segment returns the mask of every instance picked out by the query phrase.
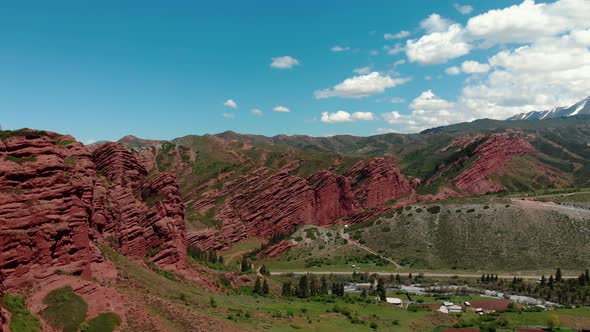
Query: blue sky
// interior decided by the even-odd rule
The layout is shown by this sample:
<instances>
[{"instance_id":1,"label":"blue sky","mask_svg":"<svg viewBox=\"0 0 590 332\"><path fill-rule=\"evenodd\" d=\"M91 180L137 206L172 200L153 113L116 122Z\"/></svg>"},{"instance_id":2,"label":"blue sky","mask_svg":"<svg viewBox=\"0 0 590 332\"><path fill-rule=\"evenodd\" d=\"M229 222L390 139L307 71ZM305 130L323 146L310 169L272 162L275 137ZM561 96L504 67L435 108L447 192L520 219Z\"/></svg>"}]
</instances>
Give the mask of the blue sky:
<instances>
[{"instance_id":1,"label":"blue sky","mask_svg":"<svg viewBox=\"0 0 590 332\"><path fill-rule=\"evenodd\" d=\"M81 1L23 1L0 4L0 122L5 130L26 127L69 133L85 142L105 139L114 140L128 134L155 139L169 139L187 134L217 133L227 130L264 135L301 134L320 136L339 134L369 135L386 132L415 132L425 128L484 117L501 118L524 111L570 103L582 97L590 83L588 4L587 0L528 1L442 1L438 0L394 1L233 1L103 1L92 3ZM559 62L538 74L523 63L546 63L546 56ZM564 69L559 58L574 64ZM280 105L290 112L272 111Z\"/></svg>"}]
</instances>

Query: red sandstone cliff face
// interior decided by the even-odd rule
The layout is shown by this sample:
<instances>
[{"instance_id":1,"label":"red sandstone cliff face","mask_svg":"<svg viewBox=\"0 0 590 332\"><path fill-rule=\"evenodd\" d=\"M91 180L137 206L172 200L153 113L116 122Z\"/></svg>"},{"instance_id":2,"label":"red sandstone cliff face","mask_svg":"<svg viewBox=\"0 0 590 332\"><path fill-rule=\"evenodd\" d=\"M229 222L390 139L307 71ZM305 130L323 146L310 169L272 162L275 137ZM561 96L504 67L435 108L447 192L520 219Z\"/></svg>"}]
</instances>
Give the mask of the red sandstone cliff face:
<instances>
[{"instance_id":1,"label":"red sandstone cliff face","mask_svg":"<svg viewBox=\"0 0 590 332\"><path fill-rule=\"evenodd\" d=\"M484 194L488 192L496 192L505 189L501 184L485 179L490 175L496 173L504 164L515 156L531 153L535 150L533 146L521 137L504 134L500 135L492 135L487 140L474 150L474 154L479 154L479 156L471 167L465 170L454 179L454 185L465 194L471 195L480 194Z\"/></svg>"},{"instance_id":2,"label":"red sandstone cliff face","mask_svg":"<svg viewBox=\"0 0 590 332\"><path fill-rule=\"evenodd\" d=\"M352 184L353 190L355 194L365 208L372 208L379 207L391 200L405 196L413 192L412 187L406 178L402 176L393 157L387 157L383 158L375 158L369 161L361 161L345 174Z\"/></svg>"},{"instance_id":3,"label":"red sandstone cliff face","mask_svg":"<svg viewBox=\"0 0 590 332\"><path fill-rule=\"evenodd\" d=\"M291 164L275 174L271 174L269 169L262 168L247 176L242 176L232 181L226 182L221 190L210 192L194 204L194 208L204 215L217 199L225 199L221 209L215 213L215 218L223 223L219 229L215 228L188 233L188 242L203 249L222 249L251 235L270 239L273 235L289 233L300 225L311 224L326 226L336 223L343 218L348 218L361 213L365 208L382 206L390 200L410 194L413 190L407 180L400 174L394 159L390 157L376 159L358 164L343 176L327 171L319 171L306 179L289 174L296 165Z\"/></svg>"},{"instance_id":4,"label":"red sandstone cliff face","mask_svg":"<svg viewBox=\"0 0 590 332\"><path fill-rule=\"evenodd\" d=\"M48 277L58 269L75 274L81 274L89 263L99 259L90 248L90 244L88 221L91 215L92 187L95 176L94 167L89 151L70 136L63 136L53 133L30 131L24 131L19 135L5 135L0 142L0 235L0 269L4 274L6 279L4 285L9 288Z\"/></svg>"},{"instance_id":5,"label":"red sandstone cliff face","mask_svg":"<svg viewBox=\"0 0 590 332\"><path fill-rule=\"evenodd\" d=\"M147 172L134 155L124 148L115 144L106 144L99 147L91 154L89 150L71 137L52 133L26 130L15 132L2 132L0 143L0 235L0 270L5 276L3 287L13 288L47 279L58 270L80 276L88 281L92 276L91 264L103 260L93 241L100 239L107 240L125 254L137 258L145 257L164 268L184 268L186 259L186 243L184 223L184 207L174 175L163 172L147 179Z\"/></svg>"},{"instance_id":6,"label":"red sandstone cliff face","mask_svg":"<svg viewBox=\"0 0 590 332\"><path fill-rule=\"evenodd\" d=\"M184 208L174 176L169 173L161 173L151 178L147 178L147 171L135 156L121 145L110 143L102 146L94 151L93 157L99 177L94 188L93 203L92 225L102 237L120 249L123 254L136 257L148 256L151 261L165 267L185 267L186 247L184 220Z\"/></svg>"}]
</instances>

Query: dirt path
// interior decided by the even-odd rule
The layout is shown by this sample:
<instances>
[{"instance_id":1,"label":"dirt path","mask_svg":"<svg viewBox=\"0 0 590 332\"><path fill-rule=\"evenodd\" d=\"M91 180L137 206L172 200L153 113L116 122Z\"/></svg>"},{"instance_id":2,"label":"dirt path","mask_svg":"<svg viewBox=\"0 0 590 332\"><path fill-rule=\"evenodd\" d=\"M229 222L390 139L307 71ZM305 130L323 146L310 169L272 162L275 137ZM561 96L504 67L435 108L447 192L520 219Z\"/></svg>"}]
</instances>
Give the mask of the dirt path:
<instances>
[{"instance_id":1,"label":"dirt path","mask_svg":"<svg viewBox=\"0 0 590 332\"><path fill-rule=\"evenodd\" d=\"M359 243L349 238L348 239L349 244L353 245L361 249L374 255L378 256L383 259L394 265L398 269L402 267L398 264L398 263L391 259L382 255Z\"/></svg>"}]
</instances>

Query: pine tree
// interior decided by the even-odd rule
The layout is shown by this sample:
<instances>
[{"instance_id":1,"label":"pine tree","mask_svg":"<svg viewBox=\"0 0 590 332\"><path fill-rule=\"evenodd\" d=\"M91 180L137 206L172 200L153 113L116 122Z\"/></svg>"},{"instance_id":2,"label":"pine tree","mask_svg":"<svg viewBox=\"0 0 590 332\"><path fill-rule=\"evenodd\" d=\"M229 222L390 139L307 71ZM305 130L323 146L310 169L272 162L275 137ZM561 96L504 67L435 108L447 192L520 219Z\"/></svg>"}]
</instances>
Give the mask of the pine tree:
<instances>
[{"instance_id":1,"label":"pine tree","mask_svg":"<svg viewBox=\"0 0 590 332\"><path fill-rule=\"evenodd\" d=\"M540 282L540 286L543 287L545 287L546 283L546 279L544 275L541 278Z\"/></svg>"},{"instance_id":2,"label":"pine tree","mask_svg":"<svg viewBox=\"0 0 590 332\"><path fill-rule=\"evenodd\" d=\"M333 281L332 284L332 289L331 291L332 295L338 296L339 291L339 287L337 282L335 281Z\"/></svg>"},{"instance_id":3,"label":"pine tree","mask_svg":"<svg viewBox=\"0 0 590 332\"><path fill-rule=\"evenodd\" d=\"M561 282L562 280L562 274L560 268L557 268L555 278L555 282Z\"/></svg>"},{"instance_id":4,"label":"pine tree","mask_svg":"<svg viewBox=\"0 0 590 332\"><path fill-rule=\"evenodd\" d=\"M251 270L251 269L250 265L246 256L244 256L242 257L241 268L241 272L247 272Z\"/></svg>"},{"instance_id":5,"label":"pine tree","mask_svg":"<svg viewBox=\"0 0 590 332\"><path fill-rule=\"evenodd\" d=\"M262 290L262 295L268 295L270 291L269 290L269 286L266 278L265 278L263 283Z\"/></svg>"},{"instance_id":6,"label":"pine tree","mask_svg":"<svg viewBox=\"0 0 590 332\"><path fill-rule=\"evenodd\" d=\"M324 274L321 278L320 295L328 295L328 290L327 279Z\"/></svg>"},{"instance_id":7,"label":"pine tree","mask_svg":"<svg viewBox=\"0 0 590 332\"><path fill-rule=\"evenodd\" d=\"M401 276L398 274L396 274L396 283L400 284L401 282Z\"/></svg>"},{"instance_id":8,"label":"pine tree","mask_svg":"<svg viewBox=\"0 0 590 332\"><path fill-rule=\"evenodd\" d=\"M379 278L378 280L377 287L377 292L379 296L381 301L386 301L386 292L385 283L383 278Z\"/></svg>"},{"instance_id":9,"label":"pine tree","mask_svg":"<svg viewBox=\"0 0 590 332\"><path fill-rule=\"evenodd\" d=\"M262 287L260 278L257 277L256 280L254 288L254 293L257 294L262 294Z\"/></svg>"},{"instance_id":10,"label":"pine tree","mask_svg":"<svg viewBox=\"0 0 590 332\"><path fill-rule=\"evenodd\" d=\"M362 293L361 291L361 296L362 298L366 298L367 297L367 293L365 289L363 289Z\"/></svg>"},{"instance_id":11,"label":"pine tree","mask_svg":"<svg viewBox=\"0 0 590 332\"><path fill-rule=\"evenodd\" d=\"M312 297L319 295L319 286L317 278L315 275L310 275L309 282L309 295Z\"/></svg>"},{"instance_id":12,"label":"pine tree","mask_svg":"<svg viewBox=\"0 0 590 332\"><path fill-rule=\"evenodd\" d=\"M586 283L590 283L590 274L589 269L586 269L585 272L585 279Z\"/></svg>"},{"instance_id":13,"label":"pine tree","mask_svg":"<svg viewBox=\"0 0 590 332\"><path fill-rule=\"evenodd\" d=\"M309 297L309 293L308 276L306 275L302 275L300 278L297 292L297 296L301 298L305 298Z\"/></svg>"},{"instance_id":14,"label":"pine tree","mask_svg":"<svg viewBox=\"0 0 590 332\"><path fill-rule=\"evenodd\" d=\"M485 276L483 273L480 280L482 283L485 283Z\"/></svg>"},{"instance_id":15,"label":"pine tree","mask_svg":"<svg viewBox=\"0 0 590 332\"><path fill-rule=\"evenodd\" d=\"M552 291L554 284L554 279L552 275L549 277L548 284L549 287Z\"/></svg>"},{"instance_id":16,"label":"pine tree","mask_svg":"<svg viewBox=\"0 0 590 332\"><path fill-rule=\"evenodd\" d=\"M408 279L412 280L412 273L409 273L408 278Z\"/></svg>"},{"instance_id":17,"label":"pine tree","mask_svg":"<svg viewBox=\"0 0 590 332\"><path fill-rule=\"evenodd\" d=\"M282 290L281 295L284 297L288 297L292 296L292 290L291 281L286 281L282 286Z\"/></svg>"},{"instance_id":18,"label":"pine tree","mask_svg":"<svg viewBox=\"0 0 590 332\"><path fill-rule=\"evenodd\" d=\"M221 256L218 258L218 262L223 265L224 265L224 258L225 257Z\"/></svg>"},{"instance_id":19,"label":"pine tree","mask_svg":"<svg viewBox=\"0 0 590 332\"><path fill-rule=\"evenodd\" d=\"M344 296L344 283L340 282L342 283L339 283L339 296L342 296L340 297Z\"/></svg>"}]
</instances>

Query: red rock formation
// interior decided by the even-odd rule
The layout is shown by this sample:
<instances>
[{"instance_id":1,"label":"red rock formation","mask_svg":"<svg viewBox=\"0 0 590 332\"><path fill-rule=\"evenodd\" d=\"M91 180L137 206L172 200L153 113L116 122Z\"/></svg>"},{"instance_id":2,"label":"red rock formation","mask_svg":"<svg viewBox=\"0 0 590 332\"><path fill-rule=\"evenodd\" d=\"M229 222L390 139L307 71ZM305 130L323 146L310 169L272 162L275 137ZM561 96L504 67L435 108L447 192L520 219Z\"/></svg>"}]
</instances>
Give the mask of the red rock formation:
<instances>
[{"instance_id":1,"label":"red rock formation","mask_svg":"<svg viewBox=\"0 0 590 332\"><path fill-rule=\"evenodd\" d=\"M279 255L285 252L296 245L296 244L291 241L283 240L276 244L272 245L258 253L258 258L270 257L274 257Z\"/></svg>"},{"instance_id":2,"label":"red rock formation","mask_svg":"<svg viewBox=\"0 0 590 332\"><path fill-rule=\"evenodd\" d=\"M472 166L465 170L454 179L454 183L456 187L466 194L484 194L488 192L496 192L505 189L501 184L485 179L490 175L496 173L504 164L515 156L527 154L533 152L535 149L530 143L520 137L505 134L501 135L494 135L489 138L474 150L474 154L479 154L475 162Z\"/></svg>"},{"instance_id":3,"label":"red rock formation","mask_svg":"<svg viewBox=\"0 0 590 332\"><path fill-rule=\"evenodd\" d=\"M146 178L147 172L134 155L119 144L108 143L94 151L93 155L98 171L105 178L99 178L94 189L92 225L103 238L107 239L126 255L137 257L149 256L150 260L164 267L185 267L186 247L184 220L184 208L174 176L169 173L161 173L152 178Z\"/></svg>"},{"instance_id":4,"label":"red rock formation","mask_svg":"<svg viewBox=\"0 0 590 332\"><path fill-rule=\"evenodd\" d=\"M0 331L4 331L7 324L8 319L7 318L3 308L1 306L0 308ZM4 295L4 287L3 282L4 284L4 278L2 273L0 270L0 299L2 299Z\"/></svg>"},{"instance_id":5,"label":"red rock formation","mask_svg":"<svg viewBox=\"0 0 590 332\"><path fill-rule=\"evenodd\" d=\"M333 224L337 220L342 217L359 212L363 210L352 192L350 184L345 176L339 176L327 171L319 171L307 179L311 185L314 192L315 200L314 204L315 208L315 224L322 226Z\"/></svg>"},{"instance_id":6,"label":"red rock formation","mask_svg":"<svg viewBox=\"0 0 590 332\"><path fill-rule=\"evenodd\" d=\"M249 236L256 236L268 239L275 235L289 233L300 225L311 224L324 226L333 224L344 218L360 213L366 208L380 207L390 200L411 194L413 190L408 181L401 175L393 158L387 157L359 163L344 176L336 175L328 171L319 171L306 179L290 174L298 166L293 163L287 165L279 172L272 174L268 168L257 169L253 174L241 176L232 181L226 182L222 190L208 193L193 205L201 213L206 213L218 199L225 199L225 203L215 215L215 220L220 220L222 224L220 228L188 233L188 242L203 249L213 249L217 250L225 248L231 243L239 241Z\"/></svg>"},{"instance_id":7,"label":"red rock formation","mask_svg":"<svg viewBox=\"0 0 590 332\"><path fill-rule=\"evenodd\" d=\"M354 192L364 208L372 208L381 206L391 200L411 194L413 190L409 182L401 174L393 157L387 157L383 158L375 158L369 161L362 161L358 163L344 175L350 180Z\"/></svg>"},{"instance_id":8,"label":"red rock formation","mask_svg":"<svg viewBox=\"0 0 590 332\"><path fill-rule=\"evenodd\" d=\"M80 275L90 262L98 259L90 249L88 220L90 219L93 181L95 177L94 166L89 151L70 136L62 136L54 133L24 130L17 132L4 132L0 146L0 235L0 268L5 276L4 287L11 288L48 277L58 269Z\"/></svg>"}]
</instances>

